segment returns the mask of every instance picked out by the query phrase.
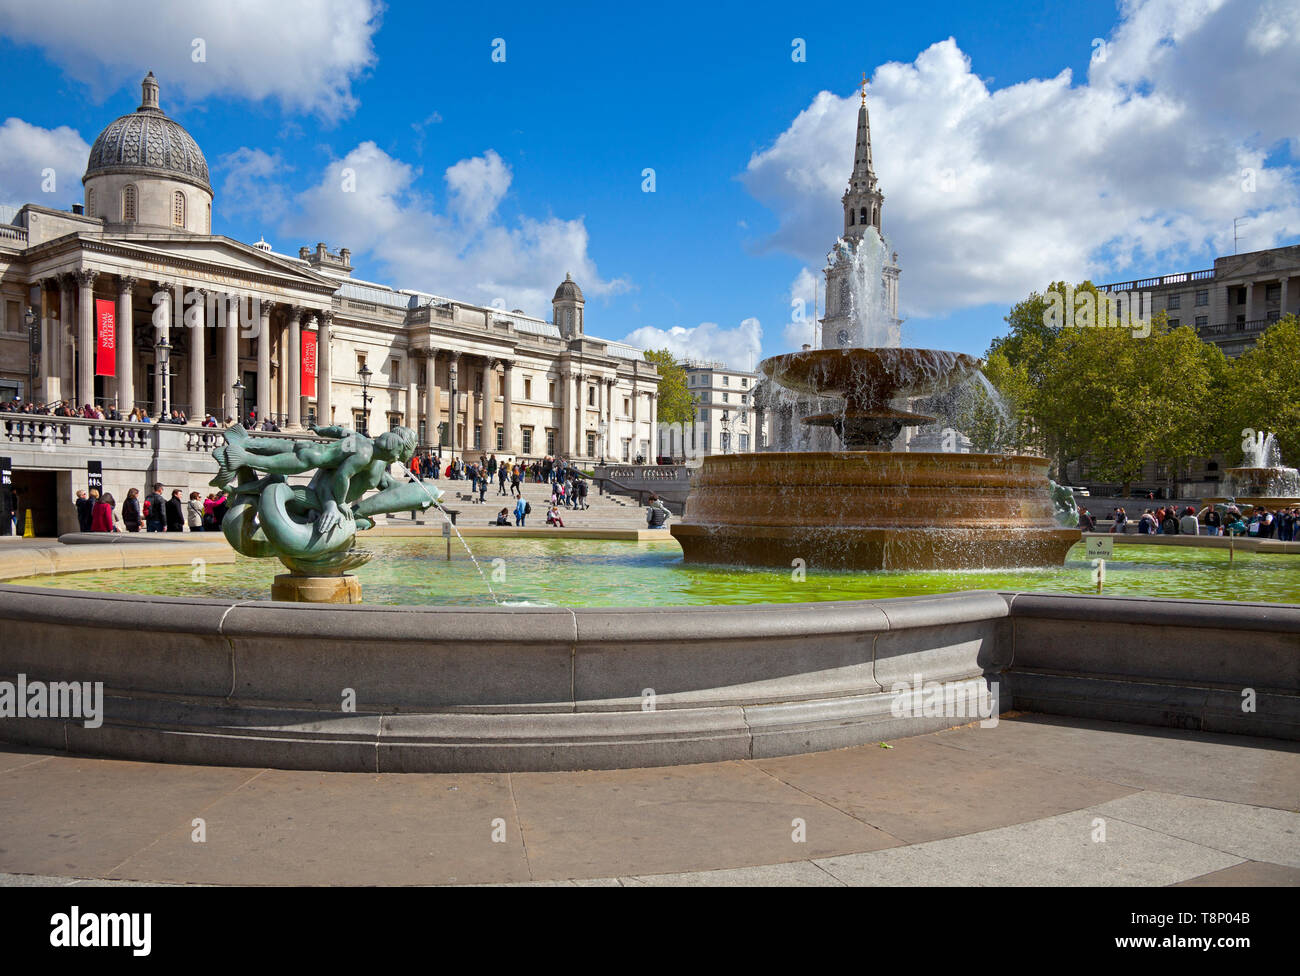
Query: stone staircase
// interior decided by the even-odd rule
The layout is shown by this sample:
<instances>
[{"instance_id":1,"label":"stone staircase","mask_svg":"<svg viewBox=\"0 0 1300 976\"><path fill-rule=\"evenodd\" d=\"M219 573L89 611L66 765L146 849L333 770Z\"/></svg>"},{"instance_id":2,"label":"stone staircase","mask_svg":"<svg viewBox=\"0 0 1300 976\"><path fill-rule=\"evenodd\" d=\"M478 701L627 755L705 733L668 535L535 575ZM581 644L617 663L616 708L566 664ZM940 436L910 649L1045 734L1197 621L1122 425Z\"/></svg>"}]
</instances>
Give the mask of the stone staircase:
<instances>
[{"instance_id":1,"label":"stone staircase","mask_svg":"<svg viewBox=\"0 0 1300 976\"><path fill-rule=\"evenodd\" d=\"M599 495L595 486L589 483L586 510L559 508L565 528L615 529L646 529L645 510L635 499L612 495ZM441 502L443 508L457 511L457 526L486 526L503 506L509 508L512 526L515 501L507 484L507 496L499 495L496 481L490 484L483 503L479 505L476 494L471 502L470 482L453 481L442 478L433 483L445 493ZM522 495L533 507L528 519L528 527L545 527L545 514L550 502L550 484L527 483L520 486ZM413 520L410 513L397 513L380 520L380 524L401 526L441 524L441 516L431 512L419 512Z\"/></svg>"}]
</instances>

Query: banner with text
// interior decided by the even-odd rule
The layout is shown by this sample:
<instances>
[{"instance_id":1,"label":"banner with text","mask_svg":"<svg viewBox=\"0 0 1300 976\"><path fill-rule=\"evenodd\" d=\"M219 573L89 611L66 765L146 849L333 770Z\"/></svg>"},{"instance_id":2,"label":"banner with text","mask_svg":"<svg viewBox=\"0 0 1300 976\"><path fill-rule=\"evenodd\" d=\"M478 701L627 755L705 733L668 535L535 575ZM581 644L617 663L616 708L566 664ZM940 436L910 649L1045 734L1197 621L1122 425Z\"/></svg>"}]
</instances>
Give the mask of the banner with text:
<instances>
[{"instance_id":1,"label":"banner with text","mask_svg":"<svg viewBox=\"0 0 1300 976\"><path fill-rule=\"evenodd\" d=\"M95 364L95 376L115 376L115 353L116 345L115 306L111 300L95 299L95 308L97 331L97 340Z\"/></svg>"},{"instance_id":2,"label":"banner with text","mask_svg":"<svg viewBox=\"0 0 1300 976\"><path fill-rule=\"evenodd\" d=\"M301 335L301 395L307 397L316 397L317 348L317 333L310 331L303 331Z\"/></svg>"}]
</instances>

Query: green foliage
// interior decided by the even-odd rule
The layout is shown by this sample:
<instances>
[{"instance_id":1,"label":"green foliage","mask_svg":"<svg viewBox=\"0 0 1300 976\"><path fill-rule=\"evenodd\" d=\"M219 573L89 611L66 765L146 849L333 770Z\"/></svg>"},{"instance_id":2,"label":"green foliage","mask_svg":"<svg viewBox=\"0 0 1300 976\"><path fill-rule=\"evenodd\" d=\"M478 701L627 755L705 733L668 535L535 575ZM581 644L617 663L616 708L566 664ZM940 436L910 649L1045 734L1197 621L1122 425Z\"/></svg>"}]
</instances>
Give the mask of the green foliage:
<instances>
[{"instance_id":1,"label":"green foliage","mask_svg":"<svg viewBox=\"0 0 1300 976\"><path fill-rule=\"evenodd\" d=\"M643 351L646 360L655 364L661 377L658 395L658 422L665 424L679 423L688 424L694 419L694 410L687 387L687 375L685 369L679 364L675 355L668 349Z\"/></svg>"},{"instance_id":2,"label":"green foliage","mask_svg":"<svg viewBox=\"0 0 1300 976\"><path fill-rule=\"evenodd\" d=\"M1295 315L1288 315L1263 333L1254 347L1228 365L1220 386L1220 404L1218 409L1223 419L1218 429L1217 446L1235 463L1242 457L1241 443L1243 428L1275 432L1284 460L1294 465L1300 457L1300 322Z\"/></svg>"}]
</instances>

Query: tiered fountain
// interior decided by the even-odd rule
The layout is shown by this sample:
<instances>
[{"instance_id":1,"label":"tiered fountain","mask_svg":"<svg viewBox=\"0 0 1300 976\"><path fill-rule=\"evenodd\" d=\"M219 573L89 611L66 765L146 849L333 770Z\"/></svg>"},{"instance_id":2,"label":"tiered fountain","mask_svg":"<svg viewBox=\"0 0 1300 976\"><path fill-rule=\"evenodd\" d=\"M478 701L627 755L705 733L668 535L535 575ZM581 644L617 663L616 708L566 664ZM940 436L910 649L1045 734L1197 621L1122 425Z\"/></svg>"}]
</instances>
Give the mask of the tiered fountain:
<instances>
[{"instance_id":1,"label":"tiered fountain","mask_svg":"<svg viewBox=\"0 0 1300 976\"><path fill-rule=\"evenodd\" d=\"M1226 495L1205 499L1205 504L1221 504L1232 502L1245 512L1258 507L1269 509L1288 508L1300 505L1300 472L1295 468L1285 466L1274 434L1263 431L1243 430L1243 466L1227 469Z\"/></svg>"},{"instance_id":2,"label":"tiered fountain","mask_svg":"<svg viewBox=\"0 0 1300 976\"><path fill-rule=\"evenodd\" d=\"M963 353L885 346L897 332L896 323L885 319L880 294L882 244L873 232L856 241L838 241L831 258L851 267L853 330L840 333L843 347L808 350L765 359L759 368L790 401L842 403L841 410L802 416L803 425L834 428L844 447L842 451L783 451L706 457L693 477L683 519L670 528L689 562L789 567L796 560L815 568L884 569L973 568L1062 565L1080 530L1058 524L1044 458L1006 454L909 452L895 449L905 429L934 423L936 417L916 411L915 401L936 396L977 373L979 362Z\"/></svg>"}]
</instances>

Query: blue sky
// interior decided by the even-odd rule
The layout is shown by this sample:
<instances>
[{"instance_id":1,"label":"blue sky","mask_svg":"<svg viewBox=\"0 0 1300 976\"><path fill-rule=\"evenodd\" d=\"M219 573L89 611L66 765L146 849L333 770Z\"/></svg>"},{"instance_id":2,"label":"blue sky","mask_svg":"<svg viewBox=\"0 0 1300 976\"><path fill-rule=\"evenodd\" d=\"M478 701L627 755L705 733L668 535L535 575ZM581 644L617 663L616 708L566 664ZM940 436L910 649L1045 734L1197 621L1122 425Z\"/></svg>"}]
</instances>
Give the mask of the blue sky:
<instances>
[{"instance_id":1,"label":"blue sky","mask_svg":"<svg viewBox=\"0 0 1300 976\"><path fill-rule=\"evenodd\" d=\"M1231 215L1250 214L1241 250L1298 240L1294 92L1282 90L1254 116L1233 112L1227 100L1239 71L1270 56L1295 65L1295 37L1269 38L1269 1L1136 2L1122 12L1109 2L845 5L833 14L792 4L447 6L329 1L329 13L287 2L274 13L207 1L163 14L146 37L116 25L122 14L55 0L34 12L13 0L0 0L0 54L11 80L0 100L0 203L80 201L79 171L44 198L30 176L45 156L59 158L65 173L103 125L138 105L140 77L151 68L160 78L163 107L189 129L207 155L216 191L214 231L251 243L263 234L283 253L320 241L352 248L358 277L547 315L549 292L569 269L587 292L589 330L746 365L751 356L792 348L791 294L805 294L840 225L838 198L851 166L856 81L867 71L876 164L885 195L885 233L900 253L906 342L980 353L998 332L1009 303L1058 276L1112 280L1208 266L1231 247ZM340 198L333 181L350 164L363 183L363 194ZM1194 75L1186 64L1205 43L1218 53ZM1256 187L1237 201L1232 181L1254 169ZM795 38L806 41L806 62L791 60ZM641 190L646 167L655 169L655 193ZM505 61L491 58L496 37L505 40ZM205 60L193 61L193 39L203 39Z\"/></svg>"}]
</instances>

